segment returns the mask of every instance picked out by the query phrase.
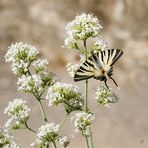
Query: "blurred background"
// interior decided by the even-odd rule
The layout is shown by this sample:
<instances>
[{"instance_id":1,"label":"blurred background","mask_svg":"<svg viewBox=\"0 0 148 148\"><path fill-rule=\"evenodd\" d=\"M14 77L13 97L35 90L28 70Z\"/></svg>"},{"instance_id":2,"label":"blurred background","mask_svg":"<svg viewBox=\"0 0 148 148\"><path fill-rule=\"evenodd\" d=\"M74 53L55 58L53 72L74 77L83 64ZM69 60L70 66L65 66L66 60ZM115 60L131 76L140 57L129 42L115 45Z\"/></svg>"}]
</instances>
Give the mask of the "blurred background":
<instances>
[{"instance_id":1,"label":"blurred background","mask_svg":"<svg viewBox=\"0 0 148 148\"><path fill-rule=\"evenodd\" d=\"M6 122L7 118L3 113L3 111L8 102L13 99L19 97L27 100L28 104L32 109L31 116L29 122L30 126L36 129L43 123L38 105L37 105L32 96L17 92L16 81L17 83L17 78L12 74L10 64L5 63L4 56L9 45L14 42L25 42L35 46L41 51L41 56L45 57L50 61L49 70L56 73L63 82L70 83L80 86L81 91L83 88L83 82L75 83L71 77L68 74L65 67L67 62L70 61L71 63L78 62L78 53L62 48L66 36L65 29L67 22L73 20L76 14L87 13L92 13L97 16L100 21L103 28L101 36L110 43L110 47L123 49L124 53L123 57L117 63L114 70L114 76L120 87L119 92L112 82L109 84L120 98L119 103L113 105L109 108L100 108L96 109L96 119L93 125L94 141L95 148L144 148L148 147L148 13L148 0L37 0L0 0L0 125L2 125ZM84 138L80 135L74 133L73 126L68 119L63 130L63 134L75 135L69 147L70 148L85 148L86 146ZM14 131L19 143L25 148L30 147L30 143L35 140L35 136L27 130ZM64 114L63 109L54 107L50 108L45 104L49 120L56 123L60 123ZM94 96L96 87L102 83L100 81L90 80L89 91L89 103L91 107L95 105Z\"/></svg>"}]
</instances>

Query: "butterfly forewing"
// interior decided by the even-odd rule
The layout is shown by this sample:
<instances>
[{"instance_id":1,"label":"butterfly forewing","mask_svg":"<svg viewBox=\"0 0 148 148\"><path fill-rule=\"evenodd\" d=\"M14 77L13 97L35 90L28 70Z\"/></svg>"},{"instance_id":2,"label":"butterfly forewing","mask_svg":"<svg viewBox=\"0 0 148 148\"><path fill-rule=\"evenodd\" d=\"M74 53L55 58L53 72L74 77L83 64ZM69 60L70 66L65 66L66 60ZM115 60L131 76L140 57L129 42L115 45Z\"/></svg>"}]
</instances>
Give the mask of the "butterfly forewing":
<instances>
[{"instance_id":1,"label":"butterfly forewing","mask_svg":"<svg viewBox=\"0 0 148 148\"><path fill-rule=\"evenodd\" d=\"M76 72L75 77L74 75L74 80L77 81L85 80L95 76L97 72L98 75L101 71L100 70L101 66L102 67L98 60L97 56L93 54L92 55L92 56L85 61Z\"/></svg>"}]
</instances>

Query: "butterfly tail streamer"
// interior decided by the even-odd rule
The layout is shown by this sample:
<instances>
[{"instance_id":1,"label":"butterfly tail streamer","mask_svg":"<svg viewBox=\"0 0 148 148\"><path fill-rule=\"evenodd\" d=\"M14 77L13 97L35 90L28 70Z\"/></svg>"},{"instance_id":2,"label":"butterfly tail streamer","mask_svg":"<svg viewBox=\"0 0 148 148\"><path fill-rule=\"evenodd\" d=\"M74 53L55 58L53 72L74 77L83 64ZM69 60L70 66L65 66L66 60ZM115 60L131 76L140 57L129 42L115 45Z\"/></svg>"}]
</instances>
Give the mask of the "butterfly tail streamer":
<instances>
[{"instance_id":1,"label":"butterfly tail streamer","mask_svg":"<svg viewBox=\"0 0 148 148\"><path fill-rule=\"evenodd\" d=\"M112 79L112 80L117 87L118 87L118 85L115 80L111 77L109 78Z\"/></svg>"}]
</instances>

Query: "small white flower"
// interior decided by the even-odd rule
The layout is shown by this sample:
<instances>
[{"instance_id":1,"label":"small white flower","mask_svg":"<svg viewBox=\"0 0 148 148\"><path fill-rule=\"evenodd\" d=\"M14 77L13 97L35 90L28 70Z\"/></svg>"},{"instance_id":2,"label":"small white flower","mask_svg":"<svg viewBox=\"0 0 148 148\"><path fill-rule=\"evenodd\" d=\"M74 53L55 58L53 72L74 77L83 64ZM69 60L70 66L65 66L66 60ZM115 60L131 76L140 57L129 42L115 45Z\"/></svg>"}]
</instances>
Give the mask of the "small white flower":
<instances>
[{"instance_id":1,"label":"small white flower","mask_svg":"<svg viewBox=\"0 0 148 148\"><path fill-rule=\"evenodd\" d=\"M98 19L91 14L84 14L86 13L82 14L77 16L76 17L72 22L68 23L67 27L66 28L66 32L70 38L72 38L76 40L85 40L91 37L98 37L100 35L100 31L102 28L102 27L99 22Z\"/></svg>"},{"instance_id":2,"label":"small white flower","mask_svg":"<svg viewBox=\"0 0 148 148\"><path fill-rule=\"evenodd\" d=\"M63 145L64 148L68 146L70 142L70 139L66 136L62 137L61 137L58 139L60 144Z\"/></svg>"},{"instance_id":3,"label":"small white flower","mask_svg":"<svg viewBox=\"0 0 148 148\"><path fill-rule=\"evenodd\" d=\"M34 66L36 73L42 72L46 70L48 64L48 60L44 59L39 59L32 64Z\"/></svg>"},{"instance_id":4,"label":"small white flower","mask_svg":"<svg viewBox=\"0 0 148 148\"><path fill-rule=\"evenodd\" d=\"M6 130L8 129L2 128L0 126L0 147L5 148L20 148L20 146L16 143L15 138Z\"/></svg>"},{"instance_id":5,"label":"small white flower","mask_svg":"<svg viewBox=\"0 0 148 148\"><path fill-rule=\"evenodd\" d=\"M92 123L95 118L93 114L90 113L80 112L78 113L77 113L71 118L74 122L74 126L76 127L75 131L77 132L81 132L80 131L86 134L87 127L89 127Z\"/></svg>"},{"instance_id":6,"label":"small white flower","mask_svg":"<svg viewBox=\"0 0 148 148\"><path fill-rule=\"evenodd\" d=\"M9 102L8 106L5 108L4 113L11 117L13 119L18 120L25 121L27 120L29 116L30 108L29 109L27 105L26 107L26 101L25 101L21 99L14 99L13 101ZM12 120L10 120L7 124L7 125L11 123L9 122L12 122Z\"/></svg>"},{"instance_id":7,"label":"small white flower","mask_svg":"<svg viewBox=\"0 0 148 148\"><path fill-rule=\"evenodd\" d=\"M42 83L41 76L39 75L33 74L35 75L29 76L31 75L27 76L23 75L22 77L18 78L18 83L17 81L18 89L19 91L30 92L38 92L42 90Z\"/></svg>"},{"instance_id":8,"label":"small white flower","mask_svg":"<svg viewBox=\"0 0 148 148\"><path fill-rule=\"evenodd\" d=\"M60 126L55 124L55 123L49 123L40 127L38 132L37 135L36 141L35 141L34 145L37 145L41 147L46 145L46 146L50 144L50 143L54 141L58 138L59 127Z\"/></svg>"},{"instance_id":9,"label":"small white flower","mask_svg":"<svg viewBox=\"0 0 148 148\"><path fill-rule=\"evenodd\" d=\"M68 71L70 76L73 78L75 74L75 73L78 69L79 68L79 64L74 64L76 65L69 63L66 65L67 71Z\"/></svg>"},{"instance_id":10,"label":"small white flower","mask_svg":"<svg viewBox=\"0 0 148 148\"><path fill-rule=\"evenodd\" d=\"M75 110L81 110L83 105L83 101L82 97L83 98L80 92L79 92L77 87L70 84L62 83L58 82L53 85L54 86L49 87L46 98L49 102L49 106L53 105L57 105L62 104L64 105L66 111L69 113Z\"/></svg>"},{"instance_id":11,"label":"small white flower","mask_svg":"<svg viewBox=\"0 0 148 148\"><path fill-rule=\"evenodd\" d=\"M28 44L25 44L21 42L19 43L12 44L9 48L8 46L8 50L5 56L6 62L15 62L21 60L22 60L27 63L27 62L31 62L36 59L36 58L38 54L38 50L34 47Z\"/></svg>"},{"instance_id":12,"label":"small white flower","mask_svg":"<svg viewBox=\"0 0 148 148\"><path fill-rule=\"evenodd\" d=\"M29 64L24 62L23 60L19 60L21 61L17 61L15 62L11 65L13 73L17 75L22 75L27 73L28 71L28 66Z\"/></svg>"},{"instance_id":13,"label":"small white flower","mask_svg":"<svg viewBox=\"0 0 148 148\"><path fill-rule=\"evenodd\" d=\"M15 119L12 118L8 119L9 120L5 123L4 127L9 130L11 130L12 123L14 120Z\"/></svg>"},{"instance_id":14,"label":"small white flower","mask_svg":"<svg viewBox=\"0 0 148 148\"><path fill-rule=\"evenodd\" d=\"M66 38L64 42L64 47L66 47L70 49L79 49L77 43L75 39L74 39L70 36Z\"/></svg>"},{"instance_id":15,"label":"small white flower","mask_svg":"<svg viewBox=\"0 0 148 148\"><path fill-rule=\"evenodd\" d=\"M118 98L115 94L115 93L110 90L106 87L105 86L101 86L97 88L96 93L96 97L95 98L98 104L98 105L103 106L107 106L108 108L108 104L111 103L117 103L118 102Z\"/></svg>"},{"instance_id":16,"label":"small white flower","mask_svg":"<svg viewBox=\"0 0 148 148\"><path fill-rule=\"evenodd\" d=\"M96 41L92 49L93 52L96 53L100 51L106 50L108 46L108 44L105 40L101 39L100 39Z\"/></svg>"}]
</instances>

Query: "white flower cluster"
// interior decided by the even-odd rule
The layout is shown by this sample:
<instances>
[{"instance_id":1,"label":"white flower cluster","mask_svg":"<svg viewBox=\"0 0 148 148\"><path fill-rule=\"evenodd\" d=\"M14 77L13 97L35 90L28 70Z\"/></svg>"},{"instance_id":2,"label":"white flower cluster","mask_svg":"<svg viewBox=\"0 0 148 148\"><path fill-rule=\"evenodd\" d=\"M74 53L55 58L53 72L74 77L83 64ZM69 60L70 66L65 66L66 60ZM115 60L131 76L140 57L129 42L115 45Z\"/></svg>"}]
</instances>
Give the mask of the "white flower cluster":
<instances>
[{"instance_id":1,"label":"white flower cluster","mask_svg":"<svg viewBox=\"0 0 148 148\"><path fill-rule=\"evenodd\" d=\"M75 131L78 132L82 132L86 134L87 127L88 127L92 124L94 119L95 119L94 115L90 113L80 112L78 113L77 113L71 118L74 122L75 127L76 127Z\"/></svg>"},{"instance_id":2,"label":"white flower cluster","mask_svg":"<svg viewBox=\"0 0 148 148\"><path fill-rule=\"evenodd\" d=\"M81 110L83 105L83 101L82 97L83 98L81 94L78 90L78 87L76 86L72 86L74 85L58 82L53 85L54 86L49 87L46 98L49 102L49 106L53 105L57 105L62 104L64 105L66 111L69 113L75 110Z\"/></svg>"},{"instance_id":3,"label":"white flower cluster","mask_svg":"<svg viewBox=\"0 0 148 148\"><path fill-rule=\"evenodd\" d=\"M58 138L59 127L60 126L55 124L55 123L49 123L40 127L38 133L37 132L37 137L35 143L32 144L34 145L38 145L40 147L45 147L49 146L49 144L53 142Z\"/></svg>"},{"instance_id":4,"label":"white flower cluster","mask_svg":"<svg viewBox=\"0 0 148 148\"><path fill-rule=\"evenodd\" d=\"M48 64L48 60L44 59L39 59L35 61L32 65L34 66L36 73L42 72L46 70Z\"/></svg>"},{"instance_id":5,"label":"white flower cluster","mask_svg":"<svg viewBox=\"0 0 148 148\"><path fill-rule=\"evenodd\" d=\"M98 19L91 14L84 14L86 13L76 16L76 18L71 22L67 25L66 29L68 36L73 37L73 39L78 40L85 40L90 37L98 37L100 33L100 31L102 28L102 27L99 22Z\"/></svg>"},{"instance_id":6,"label":"white flower cluster","mask_svg":"<svg viewBox=\"0 0 148 148\"><path fill-rule=\"evenodd\" d=\"M13 127L16 126L14 127L19 127L20 125L25 123L28 120L29 116L30 108L28 108L27 104L26 106L26 101L25 101L21 99L14 99L13 101L9 102L8 106L5 108L4 113L8 115L10 118L6 124L5 123L5 127L10 128L8 127L12 128L9 126L12 126L12 121L13 123Z\"/></svg>"},{"instance_id":7,"label":"white flower cluster","mask_svg":"<svg viewBox=\"0 0 148 148\"><path fill-rule=\"evenodd\" d=\"M96 95L95 99L96 99L99 106L107 106L108 108L108 104L111 103L117 103L118 102L118 98L115 94L115 93L110 90L106 87L105 86L101 86L99 87L98 87L96 91Z\"/></svg>"},{"instance_id":8,"label":"white flower cluster","mask_svg":"<svg viewBox=\"0 0 148 148\"><path fill-rule=\"evenodd\" d=\"M66 32L68 35L68 36L65 40L65 46L69 48L70 49L79 49L77 45L77 41L79 40L83 40L83 41L91 37L95 37L94 38L99 36L100 34L100 30L101 32L102 26L100 24L98 19L91 14L84 14L86 13L76 16L76 18L66 26Z\"/></svg>"},{"instance_id":9,"label":"white flower cluster","mask_svg":"<svg viewBox=\"0 0 148 148\"><path fill-rule=\"evenodd\" d=\"M61 137L58 139L60 144L63 145L64 148L65 148L69 145L70 141L70 139L66 136L62 137Z\"/></svg>"},{"instance_id":10,"label":"white flower cluster","mask_svg":"<svg viewBox=\"0 0 148 148\"><path fill-rule=\"evenodd\" d=\"M70 49L79 49L77 43L78 42L74 39L72 38L74 37L70 36L66 38L64 42L64 46L69 48Z\"/></svg>"},{"instance_id":11,"label":"white flower cluster","mask_svg":"<svg viewBox=\"0 0 148 148\"><path fill-rule=\"evenodd\" d=\"M36 59L39 52L38 51L36 48L30 45L22 43L23 42L12 44L9 48L8 46L8 50L5 56L6 63L7 62L12 62L12 69L13 73L17 75L21 75L26 74L28 70L28 65L29 67L30 63Z\"/></svg>"},{"instance_id":12,"label":"white flower cluster","mask_svg":"<svg viewBox=\"0 0 148 148\"><path fill-rule=\"evenodd\" d=\"M0 126L0 147L3 148L20 148L20 147L16 142L13 136L4 128L1 128Z\"/></svg>"},{"instance_id":13,"label":"white flower cluster","mask_svg":"<svg viewBox=\"0 0 148 148\"><path fill-rule=\"evenodd\" d=\"M11 69L12 67L12 72L16 75L20 75L18 74L22 75L20 74L26 74L28 71L28 66L29 64L24 62L23 60L19 60L21 61L17 61L13 63L12 62Z\"/></svg>"},{"instance_id":14,"label":"white flower cluster","mask_svg":"<svg viewBox=\"0 0 148 148\"><path fill-rule=\"evenodd\" d=\"M30 75L26 76L24 75L19 78L18 79L17 86L18 84L18 89L19 91L30 92L32 93L33 92L35 93L41 91L42 89L42 83L41 76L36 74L35 74L31 76Z\"/></svg>"},{"instance_id":15,"label":"white flower cluster","mask_svg":"<svg viewBox=\"0 0 148 148\"><path fill-rule=\"evenodd\" d=\"M106 50L108 46L108 44L105 40L101 39L100 39L96 41L92 49L93 52L96 53L100 51Z\"/></svg>"},{"instance_id":16,"label":"white flower cluster","mask_svg":"<svg viewBox=\"0 0 148 148\"><path fill-rule=\"evenodd\" d=\"M9 47L8 46L8 50L5 57L7 63L8 62L15 62L21 60L31 62L35 59L36 59L36 57L38 54L38 50L34 47L30 45L22 43L22 42L13 44Z\"/></svg>"},{"instance_id":17,"label":"white flower cluster","mask_svg":"<svg viewBox=\"0 0 148 148\"><path fill-rule=\"evenodd\" d=\"M79 64L74 64L76 65L69 63L66 65L67 71L68 71L70 76L73 78L75 74L75 73L78 69L79 68Z\"/></svg>"}]
</instances>

